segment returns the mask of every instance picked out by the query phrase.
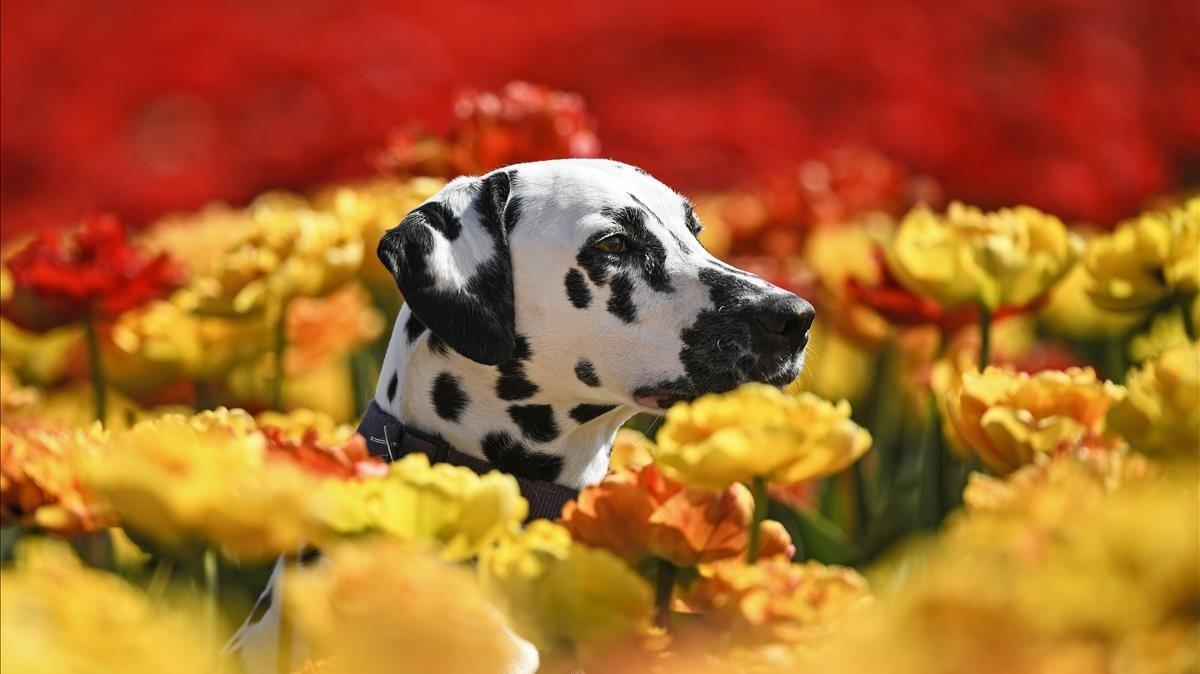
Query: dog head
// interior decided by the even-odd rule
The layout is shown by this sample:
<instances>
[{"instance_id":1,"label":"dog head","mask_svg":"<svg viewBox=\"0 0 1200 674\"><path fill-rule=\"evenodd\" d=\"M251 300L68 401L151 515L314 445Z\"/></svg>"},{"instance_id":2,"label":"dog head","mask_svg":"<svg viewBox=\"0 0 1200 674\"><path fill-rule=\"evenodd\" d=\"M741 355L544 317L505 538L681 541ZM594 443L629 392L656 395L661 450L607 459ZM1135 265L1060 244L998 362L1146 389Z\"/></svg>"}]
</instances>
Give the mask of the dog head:
<instances>
[{"instance_id":1,"label":"dog head","mask_svg":"<svg viewBox=\"0 0 1200 674\"><path fill-rule=\"evenodd\" d=\"M393 275L412 312L438 342L477 363L512 370L519 363L521 376L514 384L606 410L619 406L657 412L678 401L756 381L782 386L800 374L814 309L807 301L712 257L697 240L701 227L689 201L638 168L607 160L567 159L516 165L476 178L458 178L383 236L377 254Z\"/></svg>"}]
</instances>

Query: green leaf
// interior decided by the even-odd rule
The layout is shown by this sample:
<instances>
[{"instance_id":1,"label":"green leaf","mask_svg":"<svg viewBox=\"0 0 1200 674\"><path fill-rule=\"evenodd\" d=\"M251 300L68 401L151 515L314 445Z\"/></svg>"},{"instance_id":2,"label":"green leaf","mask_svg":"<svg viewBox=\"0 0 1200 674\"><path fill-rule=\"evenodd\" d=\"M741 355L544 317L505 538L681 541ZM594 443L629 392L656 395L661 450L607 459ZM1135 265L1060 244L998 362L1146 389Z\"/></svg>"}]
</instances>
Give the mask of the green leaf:
<instances>
[{"instance_id":1,"label":"green leaf","mask_svg":"<svg viewBox=\"0 0 1200 674\"><path fill-rule=\"evenodd\" d=\"M842 530L816 511L807 509L794 509L785 505L773 502L770 507L768 517L779 521L792 537L797 549L797 560L813 560L828 564L852 565L860 559L859 551Z\"/></svg>"}]
</instances>

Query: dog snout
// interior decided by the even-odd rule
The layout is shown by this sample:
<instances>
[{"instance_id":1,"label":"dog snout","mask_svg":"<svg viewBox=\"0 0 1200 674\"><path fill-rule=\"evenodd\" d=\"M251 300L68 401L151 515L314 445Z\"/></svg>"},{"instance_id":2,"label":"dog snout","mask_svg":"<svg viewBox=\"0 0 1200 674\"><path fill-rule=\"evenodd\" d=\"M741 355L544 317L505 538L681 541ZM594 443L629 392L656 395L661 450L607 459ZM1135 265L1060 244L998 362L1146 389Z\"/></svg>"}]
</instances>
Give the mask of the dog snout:
<instances>
[{"instance_id":1,"label":"dog snout","mask_svg":"<svg viewBox=\"0 0 1200 674\"><path fill-rule=\"evenodd\" d=\"M772 351L777 354L793 353L805 347L808 341L808 334L816 314L814 307L808 302L794 295L769 299L755 310L751 318L751 327L768 347Z\"/></svg>"}]
</instances>

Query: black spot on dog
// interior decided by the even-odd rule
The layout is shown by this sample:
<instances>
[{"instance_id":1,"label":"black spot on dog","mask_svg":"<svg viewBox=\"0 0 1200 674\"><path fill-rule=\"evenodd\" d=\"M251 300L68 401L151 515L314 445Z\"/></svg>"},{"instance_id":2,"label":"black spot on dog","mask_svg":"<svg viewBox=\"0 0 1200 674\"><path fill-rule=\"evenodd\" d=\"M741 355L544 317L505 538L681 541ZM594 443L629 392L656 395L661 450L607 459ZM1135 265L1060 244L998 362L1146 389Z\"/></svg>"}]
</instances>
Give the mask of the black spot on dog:
<instances>
[{"instance_id":1,"label":"black spot on dog","mask_svg":"<svg viewBox=\"0 0 1200 674\"><path fill-rule=\"evenodd\" d=\"M570 410L569 416L580 424L586 423L616 408L616 405L588 404L580 404Z\"/></svg>"},{"instance_id":2,"label":"black spot on dog","mask_svg":"<svg viewBox=\"0 0 1200 674\"><path fill-rule=\"evenodd\" d=\"M258 599L253 608L248 620L248 625L253 625L258 623L265 617L271 606L273 599L273 593L271 589L267 589Z\"/></svg>"},{"instance_id":3,"label":"black spot on dog","mask_svg":"<svg viewBox=\"0 0 1200 674\"><path fill-rule=\"evenodd\" d=\"M549 405L534 404L536 405L513 405L508 408L509 415L527 438L540 442L551 442L561 434L554 418L553 408Z\"/></svg>"},{"instance_id":4,"label":"black spot on dog","mask_svg":"<svg viewBox=\"0 0 1200 674\"><path fill-rule=\"evenodd\" d=\"M586 359L580 359L577 363L574 370L577 377L581 382L593 388L600 387L601 383L595 371L593 363Z\"/></svg>"},{"instance_id":5,"label":"black spot on dog","mask_svg":"<svg viewBox=\"0 0 1200 674\"><path fill-rule=\"evenodd\" d=\"M558 478L562 471L563 461L562 457L541 452L533 451L504 432L494 432L486 435L481 442L481 448L488 461L499 470L522 478L552 482Z\"/></svg>"},{"instance_id":6,"label":"black spot on dog","mask_svg":"<svg viewBox=\"0 0 1200 674\"><path fill-rule=\"evenodd\" d=\"M567 273L565 279L565 284L567 295L572 305L579 309L585 309L590 305L591 299L591 292L587 285L583 275L578 269L573 267Z\"/></svg>"},{"instance_id":7,"label":"black spot on dog","mask_svg":"<svg viewBox=\"0 0 1200 674\"><path fill-rule=\"evenodd\" d=\"M407 341L410 345L426 330L426 327L415 314L411 314L405 324L405 330Z\"/></svg>"},{"instance_id":8,"label":"black spot on dog","mask_svg":"<svg viewBox=\"0 0 1200 674\"><path fill-rule=\"evenodd\" d=\"M398 386L398 373L394 371L387 386L387 395L389 402L394 402Z\"/></svg>"},{"instance_id":9,"label":"black spot on dog","mask_svg":"<svg viewBox=\"0 0 1200 674\"><path fill-rule=\"evenodd\" d=\"M448 355L448 347L443 339L434 334L431 333L427 342L429 349L434 353L443 356Z\"/></svg>"},{"instance_id":10,"label":"black spot on dog","mask_svg":"<svg viewBox=\"0 0 1200 674\"><path fill-rule=\"evenodd\" d=\"M532 355L527 338L523 335L517 335L515 339L513 357L496 367L500 374L496 384L497 395L503 400L511 401L528 399L538 392L539 387L526 376L524 362Z\"/></svg>"},{"instance_id":11,"label":"black spot on dog","mask_svg":"<svg viewBox=\"0 0 1200 674\"><path fill-rule=\"evenodd\" d=\"M442 372L435 380L431 392L431 397L437 414L440 418L456 422L458 421L464 408L469 404L470 398L463 389L457 377L447 372Z\"/></svg>"},{"instance_id":12,"label":"black spot on dog","mask_svg":"<svg viewBox=\"0 0 1200 674\"><path fill-rule=\"evenodd\" d=\"M611 280L610 287L611 293L607 305L608 311L626 323L634 323L637 319L637 311L632 299L633 283L627 275L618 275Z\"/></svg>"}]
</instances>

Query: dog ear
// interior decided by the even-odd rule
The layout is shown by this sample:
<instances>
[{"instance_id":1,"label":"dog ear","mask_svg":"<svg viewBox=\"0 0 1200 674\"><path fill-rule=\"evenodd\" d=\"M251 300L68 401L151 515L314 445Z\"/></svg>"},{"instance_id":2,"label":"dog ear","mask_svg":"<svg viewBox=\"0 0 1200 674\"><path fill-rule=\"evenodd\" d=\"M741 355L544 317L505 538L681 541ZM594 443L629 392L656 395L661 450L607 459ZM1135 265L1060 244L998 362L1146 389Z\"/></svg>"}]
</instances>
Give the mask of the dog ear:
<instances>
[{"instance_id":1,"label":"dog ear","mask_svg":"<svg viewBox=\"0 0 1200 674\"><path fill-rule=\"evenodd\" d=\"M512 266L505 213L511 190L512 172L494 172L480 179L454 180L430 201L414 210L382 237L376 250L380 260L389 269L412 312L439 338L465 357L482 364L495 365L511 359L515 346L515 322Z\"/></svg>"}]
</instances>

